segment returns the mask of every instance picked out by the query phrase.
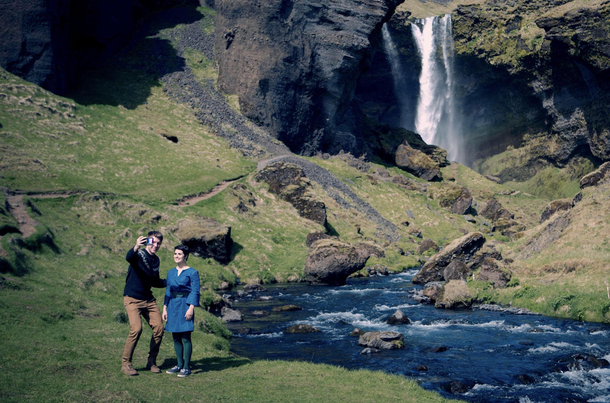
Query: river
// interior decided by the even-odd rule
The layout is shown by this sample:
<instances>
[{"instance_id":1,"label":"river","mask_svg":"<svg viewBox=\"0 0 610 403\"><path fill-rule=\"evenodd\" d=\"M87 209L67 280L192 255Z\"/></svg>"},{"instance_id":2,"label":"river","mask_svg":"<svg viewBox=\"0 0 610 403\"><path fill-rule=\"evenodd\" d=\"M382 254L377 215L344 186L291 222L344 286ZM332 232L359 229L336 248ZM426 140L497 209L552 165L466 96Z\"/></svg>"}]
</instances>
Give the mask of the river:
<instances>
[{"instance_id":1,"label":"river","mask_svg":"<svg viewBox=\"0 0 610 403\"><path fill-rule=\"evenodd\" d=\"M295 285L265 285L266 291L235 297L234 308L244 313L244 322L229 322L228 326L233 332L232 349L236 354L254 359L300 360L341 366L345 368L379 370L413 378L424 388L436 391L449 398L458 398L473 402L517 402L522 403L547 402L610 402L610 366L599 367L599 360L610 360L610 325L555 319L537 315L522 315L478 309L466 310L444 310L414 302L409 291L416 287L410 281L417 271L412 270L398 275L350 279L347 285L338 287ZM370 354L360 354L363 348L357 345L358 337L349 336L354 327L369 331L390 330L403 333L406 348ZM310 324L321 332L306 334L288 334L283 331L294 324ZM403 325L388 325L384 321L398 309L409 317L412 323ZM273 307L296 304L303 310L284 312L272 312ZM468 391L450 393L451 385L465 386ZM264 311L266 316L254 316L252 311Z\"/></svg>"}]
</instances>

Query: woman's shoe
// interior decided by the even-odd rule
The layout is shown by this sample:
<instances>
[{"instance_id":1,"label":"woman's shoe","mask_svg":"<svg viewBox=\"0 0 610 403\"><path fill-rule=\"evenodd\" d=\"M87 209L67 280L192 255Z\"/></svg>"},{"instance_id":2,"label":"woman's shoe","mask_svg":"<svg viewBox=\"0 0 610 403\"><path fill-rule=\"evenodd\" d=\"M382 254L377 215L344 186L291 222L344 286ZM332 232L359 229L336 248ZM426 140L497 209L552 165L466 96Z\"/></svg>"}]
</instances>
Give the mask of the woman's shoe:
<instances>
[{"instance_id":1,"label":"woman's shoe","mask_svg":"<svg viewBox=\"0 0 610 403\"><path fill-rule=\"evenodd\" d=\"M190 375L191 374L191 370L187 368L184 368L180 370L177 376L180 377L186 377Z\"/></svg>"},{"instance_id":2,"label":"woman's shoe","mask_svg":"<svg viewBox=\"0 0 610 403\"><path fill-rule=\"evenodd\" d=\"M177 373L181 371L181 368L177 365L172 368L166 371L167 374L173 374Z\"/></svg>"}]
</instances>

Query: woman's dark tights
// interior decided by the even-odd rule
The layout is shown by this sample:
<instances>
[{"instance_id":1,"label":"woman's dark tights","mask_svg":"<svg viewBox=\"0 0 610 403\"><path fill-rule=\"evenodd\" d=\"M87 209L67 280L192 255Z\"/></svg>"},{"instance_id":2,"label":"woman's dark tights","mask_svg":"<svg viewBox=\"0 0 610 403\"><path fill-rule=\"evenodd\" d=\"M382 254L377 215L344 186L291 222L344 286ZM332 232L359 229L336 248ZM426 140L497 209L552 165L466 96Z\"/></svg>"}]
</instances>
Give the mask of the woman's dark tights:
<instances>
[{"instance_id":1,"label":"woman's dark tights","mask_svg":"<svg viewBox=\"0 0 610 403\"><path fill-rule=\"evenodd\" d=\"M189 368L192 352L191 332L183 332L179 333L172 333L173 338L174 342L174 348L176 353L177 359L177 365L181 368Z\"/></svg>"}]
</instances>

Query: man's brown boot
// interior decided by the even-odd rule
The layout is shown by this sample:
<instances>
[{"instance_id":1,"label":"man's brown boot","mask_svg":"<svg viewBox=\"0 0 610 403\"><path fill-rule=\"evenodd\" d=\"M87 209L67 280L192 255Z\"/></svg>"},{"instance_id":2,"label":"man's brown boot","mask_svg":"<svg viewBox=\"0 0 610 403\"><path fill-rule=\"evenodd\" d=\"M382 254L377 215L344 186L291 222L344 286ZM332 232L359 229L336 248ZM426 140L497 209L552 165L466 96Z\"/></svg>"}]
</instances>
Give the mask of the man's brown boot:
<instances>
[{"instance_id":1,"label":"man's brown boot","mask_svg":"<svg viewBox=\"0 0 610 403\"><path fill-rule=\"evenodd\" d=\"M122 366L122 372L130 376L135 376L139 374L137 370L136 371L131 363L130 363Z\"/></svg>"},{"instance_id":2,"label":"man's brown boot","mask_svg":"<svg viewBox=\"0 0 610 403\"><path fill-rule=\"evenodd\" d=\"M146 369L151 371L153 373L161 373L161 372L160 368L155 364L157 363L151 362L149 361L146 367Z\"/></svg>"}]
</instances>

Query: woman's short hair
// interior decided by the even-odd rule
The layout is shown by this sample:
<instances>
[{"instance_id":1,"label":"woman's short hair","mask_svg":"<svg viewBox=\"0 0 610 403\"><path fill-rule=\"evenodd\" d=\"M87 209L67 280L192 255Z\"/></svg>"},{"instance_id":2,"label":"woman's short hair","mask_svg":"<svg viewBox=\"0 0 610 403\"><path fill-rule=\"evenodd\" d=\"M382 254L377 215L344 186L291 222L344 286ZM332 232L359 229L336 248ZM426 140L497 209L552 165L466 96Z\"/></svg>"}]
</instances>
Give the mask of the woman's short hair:
<instances>
[{"instance_id":1,"label":"woman's short hair","mask_svg":"<svg viewBox=\"0 0 610 403\"><path fill-rule=\"evenodd\" d=\"M184 254L185 260L187 260L190 253L190 249L186 245L180 244L173 249L176 250L181 250Z\"/></svg>"}]
</instances>

